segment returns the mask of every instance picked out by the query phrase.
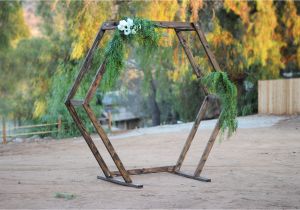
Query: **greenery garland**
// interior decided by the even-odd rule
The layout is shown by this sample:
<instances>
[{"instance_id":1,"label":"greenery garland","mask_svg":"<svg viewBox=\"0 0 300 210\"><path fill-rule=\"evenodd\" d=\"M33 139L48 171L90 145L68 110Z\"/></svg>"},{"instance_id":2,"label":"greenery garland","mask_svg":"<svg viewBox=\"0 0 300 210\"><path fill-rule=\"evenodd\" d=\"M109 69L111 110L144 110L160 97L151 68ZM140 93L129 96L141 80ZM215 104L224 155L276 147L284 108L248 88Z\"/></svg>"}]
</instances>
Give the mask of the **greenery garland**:
<instances>
[{"instance_id":1,"label":"greenery garland","mask_svg":"<svg viewBox=\"0 0 300 210\"><path fill-rule=\"evenodd\" d=\"M160 35L156 30L155 24L151 21L138 18L131 19L129 18L119 21L118 30L115 30L112 40L108 44L105 50L105 55L106 59L105 63L106 67L106 73L103 78L102 85L102 89L107 90L113 87L125 65L124 61L125 59L125 45L135 42L147 53L144 55L150 55L151 52L158 47L158 43ZM229 79L225 72L212 72L202 79L202 81L209 89L210 93L215 94L221 99L222 109L220 116L220 122L221 132L223 133L228 129L228 136L230 136L237 130L237 91L235 86Z\"/></svg>"},{"instance_id":2,"label":"greenery garland","mask_svg":"<svg viewBox=\"0 0 300 210\"><path fill-rule=\"evenodd\" d=\"M124 61L125 55L125 49L126 49L124 44L128 44L136 42L138 48L140 47L144 50L150 55L151 52L158 47L158 42L160 38L160 34L154 29L156 28L153 22L145 19L135 18L133 19L127 18L127 21L121 20L118 26L119 30L115 30L112 40L108 44L105 50L105 55L106 59L105 63L106 67L106 73L103 78L102 87L105 90L107 90L114 86L119 76L125 65Z\"/></svg>"},{"instance_id":3,"label":"greenery garland","mask_svg":"<svg viewBox=\"0 0 300 210\"><path fill-rule=\"evenodd\" d=\"M227 129L228 131L228 136L230 136L236 131L238 124L236 119L237 115L237 91L236 87L229 79L227 73L219 71L215 72L212 72L207 75L203 77L202 82L207 86L210 93L218 96L221 102L221 108L222 106L220 117L220 121L221 133L224 133Z\"/></svg>"}]
</instances>

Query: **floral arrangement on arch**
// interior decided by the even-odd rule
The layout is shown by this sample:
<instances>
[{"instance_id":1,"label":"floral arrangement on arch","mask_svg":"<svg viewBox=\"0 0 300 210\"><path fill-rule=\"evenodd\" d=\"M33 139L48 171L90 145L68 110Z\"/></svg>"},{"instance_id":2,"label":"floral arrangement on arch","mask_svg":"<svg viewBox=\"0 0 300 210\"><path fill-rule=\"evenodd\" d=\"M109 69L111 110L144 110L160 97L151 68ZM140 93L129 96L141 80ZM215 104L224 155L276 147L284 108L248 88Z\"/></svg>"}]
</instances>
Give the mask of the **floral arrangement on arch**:
<instances>
[{"instance_id":1,"label":"floral arrangement on arch","mask_svg":"<svg viewBox=\"0 0 300 210\"><path fill-rule=\"evenodd\" d=\"M136 34L139 29L141 29L141 25L139 24L140 25L134 24L134 23L133 19L129 18L126 19L128 20L121 20L118 25L117 27L118 29L119 30L124 32L124 35L135 34Z\"/></svg>"}]
</instances>

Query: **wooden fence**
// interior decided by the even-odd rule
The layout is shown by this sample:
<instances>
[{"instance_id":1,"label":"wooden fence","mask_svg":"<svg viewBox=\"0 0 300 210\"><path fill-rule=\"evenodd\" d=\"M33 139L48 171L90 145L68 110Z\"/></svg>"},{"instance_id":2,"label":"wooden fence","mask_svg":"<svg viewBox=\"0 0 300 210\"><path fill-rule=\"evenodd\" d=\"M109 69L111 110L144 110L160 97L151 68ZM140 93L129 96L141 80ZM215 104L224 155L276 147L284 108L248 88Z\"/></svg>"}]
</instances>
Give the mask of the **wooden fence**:
<instances>
[{"instance_id":1,"label":"wooden fence","mask_svg":"<svg viewBox=\"0 0 300 210\"><path fill-rule=\"evenodd\" d=\"M59 117L57 122L55 123L40 124L32 125L27 125L10 128L7 128L6 125L4 118L2 121L2 131L1 129L2 135L2 143L5 144L7 143L7 138L12 138L20 136L29 136L36 135L53 133L58 132L61 128L62 123L61 118L62 117ZM41 130L35 131L31 131L35 129L43 129Z\"/></svg>"},{"instance_id":2,"label":"wooden fence","mask_svg":"<svg viewBox=\"0 0 300 210\"><path fill-rule=\"evenodd\" d=\"M276 114L280 115L287 114L300 114L300 78L295 79L286 79L270 80L258 81L258 113L263 114Z\"/></svg>"}]
</instances>

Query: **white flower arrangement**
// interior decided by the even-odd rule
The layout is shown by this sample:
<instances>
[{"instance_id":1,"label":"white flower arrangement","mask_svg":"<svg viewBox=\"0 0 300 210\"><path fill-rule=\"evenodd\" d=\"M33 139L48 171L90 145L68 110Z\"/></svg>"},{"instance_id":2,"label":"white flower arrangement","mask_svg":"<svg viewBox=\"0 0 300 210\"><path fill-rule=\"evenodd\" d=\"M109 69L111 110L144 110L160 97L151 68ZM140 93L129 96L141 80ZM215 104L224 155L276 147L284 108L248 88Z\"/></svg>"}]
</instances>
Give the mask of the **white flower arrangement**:
<instances>
[{"instance_id":1,"label":"white flower arrangement","mask_svg":"<svg viewBox=\"0 0 300 210\"><path fill-rule=\"evenodd\" d=\"M133 20L131 18L127 18L127 22L126 20L121 20L118 25L119 26L117 26L120 31L123 31L126 36L132 34L136 34L137 32L141 27L139 24L139 26L135 25L134 24Z\"/></svg>"}]
</instances>

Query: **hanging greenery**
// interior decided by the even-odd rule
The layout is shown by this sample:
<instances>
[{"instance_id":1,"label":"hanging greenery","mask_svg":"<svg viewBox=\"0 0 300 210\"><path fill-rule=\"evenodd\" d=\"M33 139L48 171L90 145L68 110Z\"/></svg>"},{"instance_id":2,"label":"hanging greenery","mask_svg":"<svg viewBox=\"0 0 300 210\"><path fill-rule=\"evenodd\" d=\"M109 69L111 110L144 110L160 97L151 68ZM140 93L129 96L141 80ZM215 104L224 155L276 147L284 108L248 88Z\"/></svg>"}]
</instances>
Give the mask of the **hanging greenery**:
<instances>
[{"instance_id":1,"label":"hanging greenery","mask_svg":"<svg viewBox=\"0 0 300 210\"><path fill-rule=\"evenodd\" d=\"M114 86L121 72L124 68L125 62L125 52L126 48L125 44L131 44L137 43L137 48L142 48L149 56L152 51L158 47L158 43L160 35L156 30L155 26L153 22L145 19L136 18L132 19L128 18L125 20L121 20L118 26L118 30L115 30L112 40L108 44L105 50L105 54L106 60L105 64L106 66L106 72L103 78L102 87L105 91Z\"/></svg>"},{"instance_id":2,"label":"hanging greenery","mask_svg":"<svg viewBox=\"0 0 300 210\"><path fill-rule=\"evenodd\" d=\"M222 106L220 117L220 121L221 133L224 133L227 129L228 133L228 136L230 136L236 131L238 124L236 119L237 115L237 91L236 87L229 79L227 73L219 71L215 72L212 72L205 76L202 80L203 83L207 86L210 93L218 96L221 102L221 108Z\"/></svg>"}]
</instances>

